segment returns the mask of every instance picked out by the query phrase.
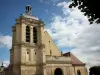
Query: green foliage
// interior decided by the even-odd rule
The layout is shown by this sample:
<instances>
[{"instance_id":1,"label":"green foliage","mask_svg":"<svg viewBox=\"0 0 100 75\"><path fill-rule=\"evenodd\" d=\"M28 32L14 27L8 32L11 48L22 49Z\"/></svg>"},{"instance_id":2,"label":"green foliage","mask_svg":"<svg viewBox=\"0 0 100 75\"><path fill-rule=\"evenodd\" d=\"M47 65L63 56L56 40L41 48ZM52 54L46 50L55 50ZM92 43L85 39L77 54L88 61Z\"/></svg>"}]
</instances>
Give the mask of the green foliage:
<instances>
[{"instance_id":1,"label":"green foliage","mask_svg":"<svg viewBox=\"0 0 100 75\"><path fill-rule=\"evenodd\" d=\"M94 66L89 69L90 71L90 73L88 74L93 75L100 75L100 66Z\"/></svg>"},{"instance_id":2,"label":"green foliage","mask_svg":"<svg viewBox=\"0 0 100 75\"><path fill-rule=\"evenodd\" d=\"M77 6L80 11L81 9L81 13L82 11L86 17L87 16L90 23L91 25L95 20L96 23L100 23L100 13L99 9L100 5L99 0L72 0L72 2L69 6L69 8L76 7Z\"/></svg>"}]
</instances>

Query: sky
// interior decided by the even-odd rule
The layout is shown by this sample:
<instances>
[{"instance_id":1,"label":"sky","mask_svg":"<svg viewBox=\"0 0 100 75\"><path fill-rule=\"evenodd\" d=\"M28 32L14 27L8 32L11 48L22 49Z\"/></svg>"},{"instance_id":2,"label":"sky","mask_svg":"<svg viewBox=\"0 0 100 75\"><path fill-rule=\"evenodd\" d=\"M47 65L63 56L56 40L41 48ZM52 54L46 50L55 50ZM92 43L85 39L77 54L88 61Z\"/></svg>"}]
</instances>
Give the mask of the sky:
<instances>
[{"instance_id":1,"label":"sky","mask_svg":"<svg viewBox=\"0 0 100 75\"><path fill-rule=\"evenodd\" d=\"M45 30L48 31L48 32L59 49L59 50L63 51L63 53L70 51L71 52L78 58L85 63L86 63L86 66L89 67L96 65L100 65L100 45L100 25L98 24L92 23L94 24L90 25L89 24L87 17L83 15L84 14L77 9L79 8L71 8L73 9L68 8L69 4L71 3L70 0L8 0L1 0L0 3L0 61L4 61L5 64L3 65L7 66L9 63L9 49L11 48L12 42L12 27L15 23L15 19L19 17L19 15L25 13L25 6L27 5L31 5L32 9L32 14L40 19L41 19L44 21L45 25Z\"/></svg>"}]
</instances>

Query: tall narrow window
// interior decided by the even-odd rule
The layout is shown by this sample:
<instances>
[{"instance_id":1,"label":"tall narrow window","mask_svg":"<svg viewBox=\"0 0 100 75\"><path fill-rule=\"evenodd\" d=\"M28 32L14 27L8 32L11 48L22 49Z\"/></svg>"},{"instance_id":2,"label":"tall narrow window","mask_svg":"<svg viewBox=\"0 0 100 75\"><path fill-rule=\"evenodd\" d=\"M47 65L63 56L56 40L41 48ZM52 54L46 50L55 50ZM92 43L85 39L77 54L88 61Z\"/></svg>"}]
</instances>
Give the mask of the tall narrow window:
<instances>
[{"instance_id":1,"label":"tall narrow window","mask_svg":"<svg viewBox=\"0 0 100 75\"><path fill-rule=\"evenodd\" d=\"M52 51L50 49L50 55L52 55Z\"/></svg>"},{"instance_id":2,"label":"tall narrow window","mask_svg":"<svg viewBox=\"0 0 100 75\"><path fill-rule=\"evenodd\" d=\"M80 70L77 70L77 75L81 75L81 74Z\"/></svg>"},{"instance_id":3,"label":"tall narrow window","mask_svg":"<svg viewBox=\"0 0 100 75\"><path fill-rule=\"evenodd\" d=\"M26 61L30 61L31 59L31 55L29 54L31 54L29 49L27 49L26 54Z\"/></svg>"},{"instance_id":4,"label":"tall narrow window","mask_svg":"<svg viewBox=\"0 0 100 75\"><path fill-rule=\"evenodd\" d=\"M26 26L26 42L30 42L30 27L28 26Z\"/></svg>"},{"instance_id":5,"label":"tall narrow window","mask_svg":"<svg viewBox=\"0 0 100 75\"><path fill-rule=\"evenodd\" d=\"M33 42L36 43L37 43L37 31L36 27L33 27Z\"/></svg>"}]
</instances>

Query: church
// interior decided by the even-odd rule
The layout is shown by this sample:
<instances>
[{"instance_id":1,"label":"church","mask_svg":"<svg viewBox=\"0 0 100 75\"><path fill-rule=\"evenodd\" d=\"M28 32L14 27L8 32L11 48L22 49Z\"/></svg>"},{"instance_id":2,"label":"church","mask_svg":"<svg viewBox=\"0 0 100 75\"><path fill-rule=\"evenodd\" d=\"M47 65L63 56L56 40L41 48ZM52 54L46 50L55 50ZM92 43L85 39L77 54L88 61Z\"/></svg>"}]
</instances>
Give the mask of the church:
<instances>
[{"instance_id":1,"label":"church","mask_svg":"<svg viewBox=\"0 0 100 75\"><path fill-rule=\"evenodd\" d=\"M26 7L26 12L25 14L21 14L16 20L16 22L14 26L12 28L12 48L10 50L10 63L8 67L3 69L3 71L0 71L0 75L88 75L87 68L85 66L86 64L82 62L77 58L70 52L65 53L63 54L57 47L50 36L47 31L44 31L44 22L38 19L37 17L33 16L32 15L31 7L32 6L28 5Z\"/></svg>"}]
</instances>

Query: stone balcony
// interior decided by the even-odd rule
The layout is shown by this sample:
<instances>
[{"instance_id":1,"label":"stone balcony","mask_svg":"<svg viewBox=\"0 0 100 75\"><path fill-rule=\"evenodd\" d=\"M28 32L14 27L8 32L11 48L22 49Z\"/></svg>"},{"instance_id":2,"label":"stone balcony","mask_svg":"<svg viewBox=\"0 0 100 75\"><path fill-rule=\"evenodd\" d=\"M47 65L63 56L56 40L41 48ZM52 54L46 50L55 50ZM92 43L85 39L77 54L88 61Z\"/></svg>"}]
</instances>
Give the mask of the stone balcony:
<instances>
[{"instance_id":1,"label":"stone balcony","mask_svg":"<svg viewBox=\"0 0 100 75\"><path fill-rule=\"evenodd\" d=\"M49 63L53 63L57 64L56 63L58 64L63 63L61 64L65 63L63 64L71 63L71 57L59 56L54 56L46 55L46 62Z\"/></svg>"}]
</instances>

